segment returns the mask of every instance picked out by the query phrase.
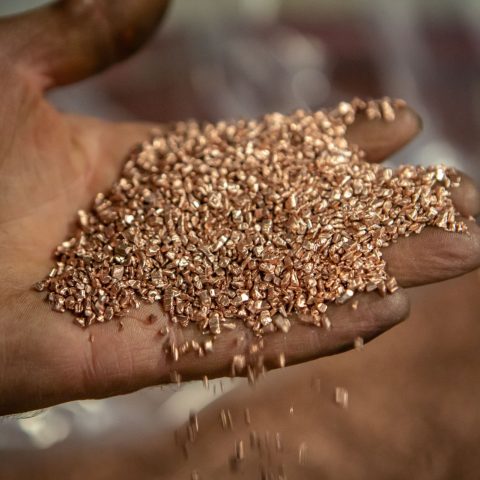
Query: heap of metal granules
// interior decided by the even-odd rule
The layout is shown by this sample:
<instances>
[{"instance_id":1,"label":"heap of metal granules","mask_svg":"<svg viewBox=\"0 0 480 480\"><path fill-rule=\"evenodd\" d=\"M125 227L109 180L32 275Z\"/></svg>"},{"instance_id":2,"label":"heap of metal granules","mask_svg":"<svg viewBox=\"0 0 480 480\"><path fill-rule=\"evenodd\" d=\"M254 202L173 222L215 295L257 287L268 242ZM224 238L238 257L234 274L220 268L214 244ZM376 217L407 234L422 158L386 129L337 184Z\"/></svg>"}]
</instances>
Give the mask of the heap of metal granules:
<instances>
[{"instance_id":1,"label":"heap of metal granules","mask_svg":"<svg viewBox=\"0 0 480 480\"><path fill-rule=\"evenodd\" d=\"M345 131L360 110L368 117L393 121L396 110L404 107L404 102L385 99L375 102L341 103L335 110L310 113L300 110L288 116L273 112L258 120L243 120L201 125L194 121L177 123L152 133L152 138L134 150L126 161L120 177L107 193L98 193L90 212L79 211L79 228L74 237L60 245L55 252L56 266L36 288L46 291L54 311L71 311L81 326L109 320L139 306L141 301L160 302L172 321L185 327L192 323L215 335L242 322L259 334L279 329L288 332L290 314L296 314L301 320L328 327L328 303L343 303L359 291L393 292L397 287L395 279L387 275L381 249L399 237L419 232L428 224L452 231L464 231L465 225L457 220L448 189L459 184L459 177L451 168L405 166L396 170L369 163L359 148L346 142Z\"/></svg>"}]
</instances>

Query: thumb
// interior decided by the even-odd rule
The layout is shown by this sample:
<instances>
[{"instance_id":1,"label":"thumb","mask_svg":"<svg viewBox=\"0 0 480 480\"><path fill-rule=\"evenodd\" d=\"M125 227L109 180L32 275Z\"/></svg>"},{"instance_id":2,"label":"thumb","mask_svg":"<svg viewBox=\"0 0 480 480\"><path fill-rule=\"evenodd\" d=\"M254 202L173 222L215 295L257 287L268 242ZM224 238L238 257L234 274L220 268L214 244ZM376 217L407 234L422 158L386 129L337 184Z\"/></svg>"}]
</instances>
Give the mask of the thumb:
<instances>
[{"instance_id":1,"label":"thumb","mask_svg":"<svg viewBox=\"0 0 480 480\"><path fill-rule=\"evenodd\" d=\"M63 0L24 14L0 19L0 49L2 54L11 59L12 63L18 65L40 83L42 90L75 82L94 74L127 57L137 50L152 34L167 8L168 0L127 0L120 2L104 0Z\"/></svg>"}]
</instances>

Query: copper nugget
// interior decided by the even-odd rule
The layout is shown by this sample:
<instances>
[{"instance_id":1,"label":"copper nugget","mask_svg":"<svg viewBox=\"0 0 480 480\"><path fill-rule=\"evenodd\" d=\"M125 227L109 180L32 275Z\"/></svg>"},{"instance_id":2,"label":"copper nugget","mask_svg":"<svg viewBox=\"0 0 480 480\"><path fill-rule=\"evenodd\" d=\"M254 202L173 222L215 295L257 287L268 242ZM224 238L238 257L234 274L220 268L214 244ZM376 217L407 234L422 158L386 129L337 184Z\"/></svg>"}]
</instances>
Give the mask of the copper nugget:
<instances>
[{"instance_id":1,"label":"copper nugget","mask_svg":"<svg viewBox=\"0 0 480 480\"><path fill-rule=\"evenodd\" d=\"M394 170L368 162L365 152L347 142L346 131L360 112L368 118L392 122L406 103L386 98L378 100L343 102L331 111L306 112L299 110L290 115L268 114L257 121L237 121L208 124L179 122L152 132L151 137L128 155L119 178L107 192L96 195L91 211L78 211L78 229L54 251L56 264L35 287L44 294L54 311L75 313L76 323L83 327L120 317L143 303L158 303L177 328L193 325L213 338L241 326L252 329L256 338L278 330L288 335L291 325L290 314L298 314L310 325L330 329L332 325L325 312L332 303L343 304L360 291L390 294L399 289L396 280L387 274L381 250L400 237L419 233L428 225L451 231L467 231L451 200L451 189L458 187L461 178L453 168L442 166L403 166ZM212 339L190 346L200 357L213 349ZM354 299L351 308L355 310L359 304ZM180 354L191 348L184 345Z\"/></svg>"}]
</instances>

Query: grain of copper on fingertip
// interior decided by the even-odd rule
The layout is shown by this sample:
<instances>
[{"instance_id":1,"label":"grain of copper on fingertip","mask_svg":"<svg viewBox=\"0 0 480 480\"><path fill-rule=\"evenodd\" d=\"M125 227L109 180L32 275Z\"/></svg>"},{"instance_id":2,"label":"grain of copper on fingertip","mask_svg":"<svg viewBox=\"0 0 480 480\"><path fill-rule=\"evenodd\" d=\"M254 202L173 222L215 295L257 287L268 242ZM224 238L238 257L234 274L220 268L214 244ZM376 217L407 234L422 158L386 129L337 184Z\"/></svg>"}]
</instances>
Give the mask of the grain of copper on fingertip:
<instances>
[{"instance_id":1,"label":"grain of copper on fingertip","mask_svg":"<svg viewBox=\"0 0 480 480\"><path fill-rule=\"evenodd\" d=\"M153 132L150 138L128 155L119 178L107 192L97 194L90 211L78 211L78 230L55 249L55 266L34 288L44 294L54 311L74 313L76 323L84 328L120 317L139 307L141 302L160 305L176 329L193 326L210 337L202 342L177 344L170 353L174 360L190 351L200 357L213 351L214 339L245 326L257 338L279 331L287 335L291 327L290 315L295 314L306 324L327 329L333 328L327 312L330 304L348 304L358 292L394 293L398 288L396 280L387 274L381 250L401 237L418 234L428 225L463 233L466 229L452 203L450 189L460 184L460 177L450 166L404 166L394 169L366 162L365 153L345 140L347 129L359 114L393 123L399 109L405 108L405 102L383 98L377 101L356 99L340 103L335 110L309 113L299 109L290 115L271 113L259 119L200 124L194 121L179 122ZM237 357L232 363L233 374L244 369L244 361ZM152 313L146 321L155 324L157 318ZM350 308L357 309L355 298ZM169 327L160 327L160 335ZM279 366L286 361L280 355ZM256 375L248 369L249 378Z\"/></svg>"}]
</instances>

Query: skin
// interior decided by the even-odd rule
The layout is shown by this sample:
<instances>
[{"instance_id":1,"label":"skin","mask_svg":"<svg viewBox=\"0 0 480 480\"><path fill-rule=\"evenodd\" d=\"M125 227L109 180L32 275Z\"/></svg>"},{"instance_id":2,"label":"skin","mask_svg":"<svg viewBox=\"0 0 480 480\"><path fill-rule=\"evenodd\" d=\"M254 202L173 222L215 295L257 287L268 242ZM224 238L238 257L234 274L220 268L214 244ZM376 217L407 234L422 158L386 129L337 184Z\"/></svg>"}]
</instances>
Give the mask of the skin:
<instances>
[{"instance_id":1,"label":"skin","mask_svg":"<svg viewBox=\"0 0 480 480\"><path fill-rule=\"evenodd\" d=\"M56 245L69 236L78 209L87 208L95 193L107 189L117 175L128 149L146 137L151 125L115 123L58 112L43 96L48 89L83 79L132 53L149 37L165 10L166 1L130 0L121 3L102 1L64 1L28 14L0 21L0 88L5 94L0 107L0 267L2 272L0 311L0 414L20 412L81 398L99 398L131 391L170 380L172 370L179 372L185 380L229 373L232 354L245 352L250 333L237 330L224 335L216 342L214 352L200 361L196 355L187 354L174 364L164 354L164 339L157 334L160 324L166 317L154 307L143 307L124 318L124 331L118 332L118 322L94 326L85 332L73 325L68 316L53 312L31 286L48 272L52 266L51 253ZM288 335L272 334L265 339L264 357L268 367L278 366L278 354L283 351L289 364L340 352L352 347L354 338L360 335L368 341L403 320L409 312L408 296L404 290L383 298L376 293L358 296L359 308L353 312L349 305L331 307L332 331L325 331L296 324ZM480 265L480 235L478 226L470 221L470 235L462 236L430 228L418 236L400 241L385 251L390 271L404 287L439 281L468 272ZM370 161L381 161L413 138L422 128L417 114L406 108L392 125L361 118L349 131L350 139L364 148ZM480 197L468 179L454 194L456 205L463 215L479 214ZM191 339L200 336L195 330L172 331L177 338ZM162 317L154 325L145 321L151 311ZM236 337L245 335L245 341L239 344Z\"/></svg>"}]
</instances>

